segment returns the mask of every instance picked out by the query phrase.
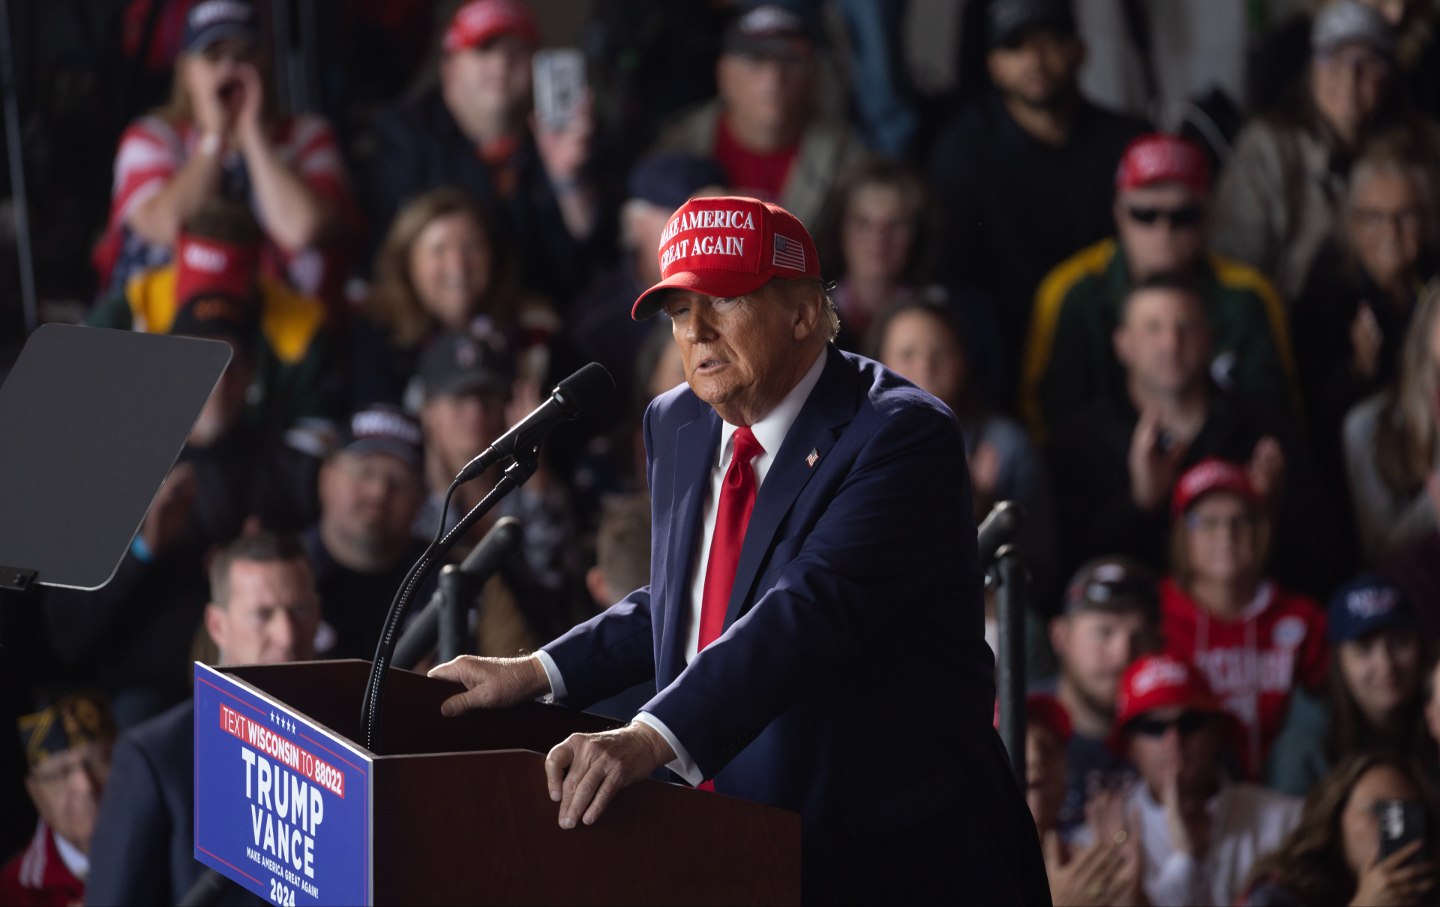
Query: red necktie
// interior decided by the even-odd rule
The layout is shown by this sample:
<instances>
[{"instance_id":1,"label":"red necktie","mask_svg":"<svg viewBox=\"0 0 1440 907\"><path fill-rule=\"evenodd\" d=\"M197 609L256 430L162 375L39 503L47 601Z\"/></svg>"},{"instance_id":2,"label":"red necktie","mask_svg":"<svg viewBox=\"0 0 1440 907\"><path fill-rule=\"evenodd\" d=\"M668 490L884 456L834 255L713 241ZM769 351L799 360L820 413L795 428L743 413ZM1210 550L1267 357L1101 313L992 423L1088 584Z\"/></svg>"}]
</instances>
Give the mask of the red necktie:
<instances>
[{"instance_id":1,"label":"red necktie","mask_svg":"<svg viewBox=\"0 0 1440 907\"><path fill-rule=\"evenodd\" d=\"M706 574L703 587L698 648L702 649L721 635L748 521L754 506L757 484L751 461L765 451L748 427L740 427L734 432L732 458L724 478L719 498L713 535L708 556Z\"/></svg>"},{"instance_id":2,"label":"red necktie","mask_svg":"<svg viewBox=\"0 0 1440 907\"><path fill-rule=\"evenodd\" d=\"M757 483L751 463L764 450L748 427L740 427L733 434L732 458L724 478L717 508L716 520L708 557L702 596L698 648L702 649L721 635L747 526L754 505ZM714 792L714 781L706 780L699 785L699 789Z\"/></svg>"}]
</instances>

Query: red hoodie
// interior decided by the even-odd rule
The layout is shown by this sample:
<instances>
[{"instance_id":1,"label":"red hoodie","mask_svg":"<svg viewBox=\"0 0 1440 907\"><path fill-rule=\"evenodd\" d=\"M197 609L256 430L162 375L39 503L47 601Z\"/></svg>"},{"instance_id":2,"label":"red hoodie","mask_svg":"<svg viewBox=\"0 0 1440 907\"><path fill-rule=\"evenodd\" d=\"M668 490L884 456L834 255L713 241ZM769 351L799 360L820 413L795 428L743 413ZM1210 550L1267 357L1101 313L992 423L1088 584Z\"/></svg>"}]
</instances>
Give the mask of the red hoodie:
<instances>
[{"instance_id":1,"label":"red hoodie","mask_svg":"<svg viewBox=\"0 0 1440 907\"><path fill-rule=\"evenodd\" d=\"M1283 720L1292 688L1297 682L1312 690L1318 688L1328 670L1324 612L1310 598L1290 593L1267 581L1261 584L1254 599L1234 621L1215 618L1198 605L1170 576L1161 582L1162 629L1168 651L1197 665L1227 709L1239 720L1244 731L1242 762L1248 777L1257 777Z\"/></svg>"}]
</instances>

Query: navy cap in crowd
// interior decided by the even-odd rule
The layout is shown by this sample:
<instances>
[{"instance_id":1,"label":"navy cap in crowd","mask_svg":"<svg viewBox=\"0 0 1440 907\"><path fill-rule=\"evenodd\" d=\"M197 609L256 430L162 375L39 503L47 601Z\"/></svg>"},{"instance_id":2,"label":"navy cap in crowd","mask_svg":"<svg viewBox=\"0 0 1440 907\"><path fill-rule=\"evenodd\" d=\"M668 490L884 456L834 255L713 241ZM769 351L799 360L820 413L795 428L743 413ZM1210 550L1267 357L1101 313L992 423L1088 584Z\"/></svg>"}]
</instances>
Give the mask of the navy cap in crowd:
<instances>
[{"instance_id":1,"label":"navy cap in crowd","mask_svg":"<svg viewBox=\"0 0 1440 907\"><path fill-rule=\"evenodd\" d=\"M259 32L258 19L255 8L249 0L203 0L190 9L186 17L182 44L186 52L199 54L220 40L236 40L253 46L259 44Z\"/></svg>"},{"instance_id":2,"label":"navy cap in crowd","mask_svg":"<svg viewBox=\"0 0 1440 907\"><path fill-rule=\"evenodd\" d=\"M1014 47L1027 33L1042 32L1070 36L1075 35L1075 21L1071 3L1066 0L992 0L989 11L988 24L989 45L992 49L1000 47Z\"/></svg>"},{"instance_id":3,"label":"navy cap in crowd","mask_svg":"<svg viewBox=\"0 0 1440 907\"><path fill-rule=\"evenodd\" d=\"M398 407L384 404L374 404L355 413L351 418L350 431L343 448L345 452L361 456L372 454L388 454L418 470L422 464L421 448L422 436L420 426Z\"/></svg>"},{"instance_id":4,"label":"navy cap in crowd","mask_svg":"<svg viewBox=\"0 0 1440 907\"><path fill-rule=\"evenodd\" d=\"M628 181L628 197L646 202L671 212L677 209L703 188L714 187L723 190L727 183L726 175L713 158L682 151L662 151L647 155L638 161L631 170Z\"/></svg>"},{"instance_id":5,"label":"navy cap in crowd","mask_svg":"<svg viewBox=\"0 0 1440 907\"><path fill-rule=\"evenodd\" d=\"M490 392L509 396L513 379L513 371L504 352L485 339L459 332L446 332L432 339L421 355L417 369L418 379L426 399L439 395L456 395L477 391Z\"/></svg>"},{"instance_id":6,"label":"navy cap in crowd","mask_svg":"<svg viewBox=\"0 0 1440 907\"><path fill-rule=\"evenodd\" d=\"M1331 600L1328 613L1327 637L1332 644L1357 640L1383 629L1404 629L1417 627L1417 618L1414 609L1402 591L1392 582L1376 575L1367 573L1359 576L1338 590Z\"/></svg>"},{"instance_id":7,"label":"navy cap in crowd","mask_svg":"<svg viewBox=\"0 0 1440 907\"><path fill-rule=\"evenodd\" d=\"M1085 564L1077 571L1066 588L1064 603L1065 614L1079 611L1138 612L1154 617L1159 609L1158 589L1155 575L1138 561L1122 556L1109 556L1093 559Z\"/></svg>"}]
</instances>

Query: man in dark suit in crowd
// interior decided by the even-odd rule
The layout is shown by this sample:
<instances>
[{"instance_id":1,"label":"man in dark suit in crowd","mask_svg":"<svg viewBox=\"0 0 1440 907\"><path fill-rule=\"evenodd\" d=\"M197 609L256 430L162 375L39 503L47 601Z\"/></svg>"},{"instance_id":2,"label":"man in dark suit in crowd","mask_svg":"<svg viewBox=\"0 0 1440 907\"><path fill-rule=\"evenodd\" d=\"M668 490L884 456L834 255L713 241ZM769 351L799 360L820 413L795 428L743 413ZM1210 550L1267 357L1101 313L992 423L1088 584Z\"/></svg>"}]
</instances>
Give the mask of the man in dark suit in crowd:
<instances>
[{"instance_id":1,"label":"man in dark suit in crowd","mask_svg":"<svg viewBox=\"0 0 1440 907\"><path fill-rule=\"evenodd\" d=\"M653 508L650 583L526 659L457 658L432 672L469 688L443 704L447 716L472 708L505 706L544 694L580 707L654 676L658 692L628 726L600 734L571 736L550 751L545 768L563 829L595 822L619 790L665 765L693 784L802 813L804 895L810 901L1049 903L1049 894L1033 825L991 725L994 703L993 660L983 640L981 582L962 439L953 415L930 396L873 362L839 351L830 343L839 324L821 283L814 243L799 221L781 208L749 198L692 199L676 212L661 237L662 280L636 300L634 318L665 311L681 351L688 383L658 397L646 413L645 434Z\"/></svg>"},{"instance_id":2,"label":"man in dark suit in crowd","mask_svg":"<svg viewBox=\"0 0 1440 907\"><path fill-rule=\"evenodd\" d=\"M194 700L188 700L122 734L114 750L111 772L91 843L92 860L86 892L87 904L175 904L208 870L194 859ZM239 538L218 553L210 565L211 601L205 609L204 628L218 650L218 664L272 664L311 659L322 610L313 572L300 541L293 536L264 533ZM221 882L225 890L209 903L250 904L258 901L248 892Z\"/></svg>"}]
</instances>

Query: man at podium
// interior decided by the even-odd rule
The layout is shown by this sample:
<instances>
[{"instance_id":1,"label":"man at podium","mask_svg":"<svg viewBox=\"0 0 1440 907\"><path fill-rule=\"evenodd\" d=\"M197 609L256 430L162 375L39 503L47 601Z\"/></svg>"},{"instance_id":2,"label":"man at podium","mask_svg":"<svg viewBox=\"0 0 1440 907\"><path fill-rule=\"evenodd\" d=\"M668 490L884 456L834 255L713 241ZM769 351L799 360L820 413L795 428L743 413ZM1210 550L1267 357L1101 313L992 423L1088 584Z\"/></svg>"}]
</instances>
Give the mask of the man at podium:
<instances>
[{"instance_id":1,"label":"man at podium","mask_svg":"<svg viewBox=\"0 0 1440 907\"><path fill-rule=\"evenodd\" d=\"M665 765L692 785L800 812L803 824L802 882L806 901L1049 903L1048 887L1033 825L991 723L994 700L992 656L983 639L982 587L962 438L952 414L940 402L872 361L837 350L831 342L838 328L811 236L791 213L753 198L692 198L670 219L659 246L662 280L635 301L636 320L665 312L684 360L686 382L653 401L645 417L653 537L650 583L525 659L461 657L431 671L468 687L444 703L443 713L508 706L543 694L580 708L653 677L657 691L631 723L612 732L573 735L550 750L545 767L562 828L594 823L619 790Z\"/></svg>"}]
</instances>

